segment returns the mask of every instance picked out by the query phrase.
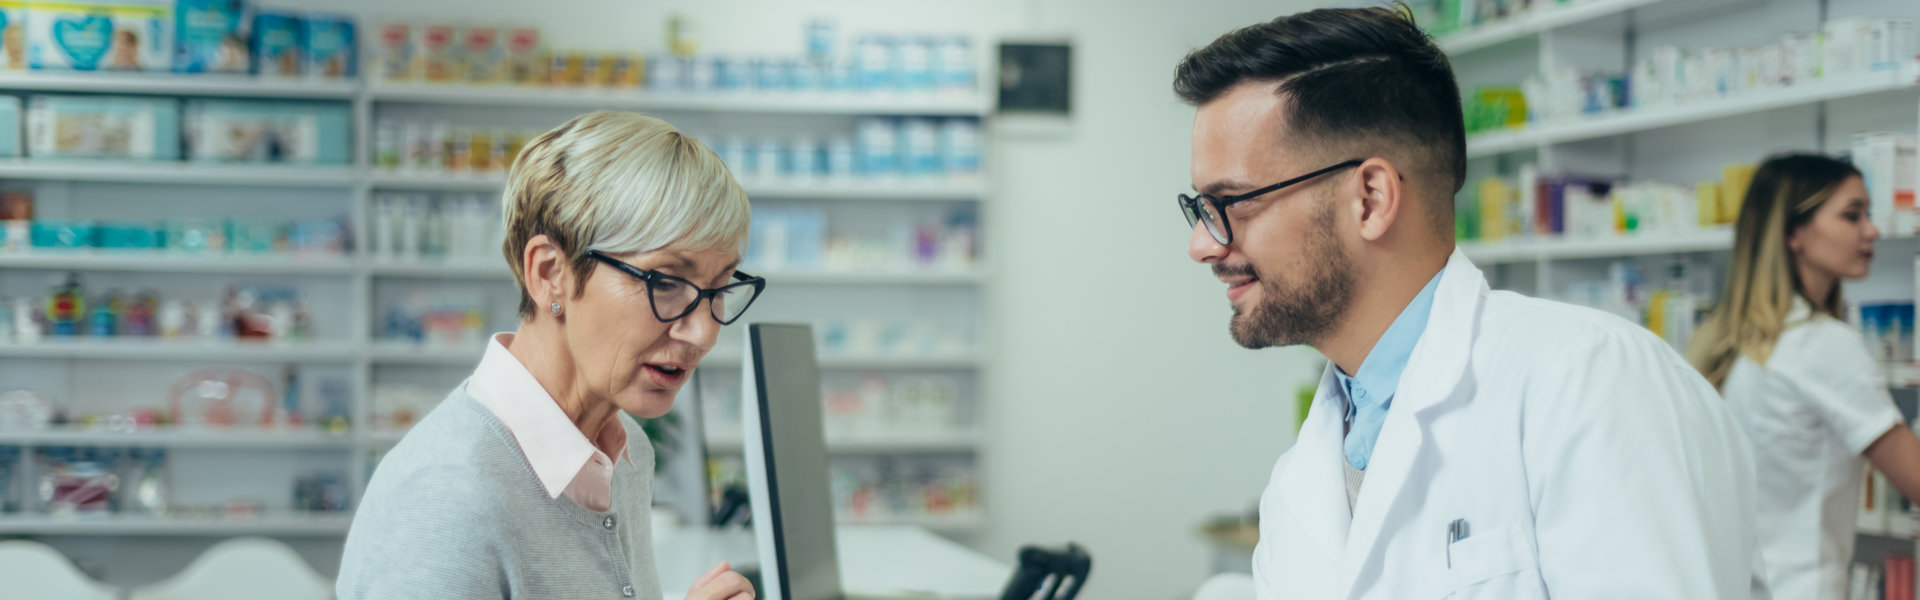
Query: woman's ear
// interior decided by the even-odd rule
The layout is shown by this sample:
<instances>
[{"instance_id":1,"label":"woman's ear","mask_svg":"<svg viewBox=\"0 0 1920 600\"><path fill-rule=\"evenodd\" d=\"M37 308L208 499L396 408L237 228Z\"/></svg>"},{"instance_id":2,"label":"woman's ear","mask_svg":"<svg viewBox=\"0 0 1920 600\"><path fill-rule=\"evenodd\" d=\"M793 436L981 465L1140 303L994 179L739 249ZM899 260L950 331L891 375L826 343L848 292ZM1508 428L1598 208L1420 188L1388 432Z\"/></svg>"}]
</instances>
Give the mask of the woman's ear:
<instances>
[{"instance_id":1,"label":"woman's ear","mask_svg":"<svg viewBox=\"0 0 1920 600\"><path fill-rule=\"evenodd\" d=\"M552 312L547 309L555 302L564 304L569 295L571 273L566 255L551 238L542 233L531 237L523 248L522 259L525 288L536 306L537 312Z\"/></svg>"}]
</instances>

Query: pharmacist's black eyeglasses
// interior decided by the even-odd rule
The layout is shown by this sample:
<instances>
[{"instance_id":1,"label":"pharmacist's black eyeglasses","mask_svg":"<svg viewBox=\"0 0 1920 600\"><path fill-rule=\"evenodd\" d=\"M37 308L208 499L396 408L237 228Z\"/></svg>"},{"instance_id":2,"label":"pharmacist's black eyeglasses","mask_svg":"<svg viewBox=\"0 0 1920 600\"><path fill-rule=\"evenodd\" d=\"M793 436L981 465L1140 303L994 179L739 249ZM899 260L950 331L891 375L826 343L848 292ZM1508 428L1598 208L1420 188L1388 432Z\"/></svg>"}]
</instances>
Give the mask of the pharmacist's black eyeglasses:
<instances>
[{"instance_id":1,"label":"pharmacist's black eyeglasses","mask_svg":"<svg viewBox=\"0 0 1920 600\"><path fill-rule=\"evenodd\" d=\"M766 287L766 279L737 271L732 275L736 282L714 289L701 288L689 280L653 270L641 269L595 250L588 250L586 255L642 281L647 285L650 305L655 317L662 322L672 322L691 314L700 304L701 300L711 300L710 307L713 318L722 325L730 325L740 317Z\"/></svg>"},{"instance_id":2,"label":"pharmacist's black eyeglasses","mask_svg":"<svg viewBox=\"0 0 1920 600\"><path fill-rule=\"evenodd\" d=\"M1253 199L1306 181L1337 170L1357 166L1363 163L1365 159L1353 159L1242 194L1217 198L1204 194L1190 196L1184 193L1177 196L1177 201L1191 228L1203 222L1214 239L1224 246L1232 242L1232 229L1225 216L1225 210L1228 206Z\"/></svg>"}]
</instances>

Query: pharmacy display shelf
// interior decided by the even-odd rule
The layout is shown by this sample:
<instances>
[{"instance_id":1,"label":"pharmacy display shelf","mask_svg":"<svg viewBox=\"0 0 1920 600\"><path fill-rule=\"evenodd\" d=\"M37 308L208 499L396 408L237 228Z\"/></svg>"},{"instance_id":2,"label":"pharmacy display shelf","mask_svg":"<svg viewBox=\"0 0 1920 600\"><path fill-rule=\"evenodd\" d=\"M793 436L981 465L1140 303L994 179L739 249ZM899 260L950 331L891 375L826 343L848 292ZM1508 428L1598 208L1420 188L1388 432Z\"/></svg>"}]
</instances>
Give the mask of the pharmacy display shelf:
<instances>
[{"instance_id":1,"label":"pharmacy display shelf","mask_svg":"<svg viewBox=\"0 0 1920 600\"><path fill-rule=\"evenodd\" d=\"M971 285L981 283L983 275L975 270L884 270L870 271L780 270L762 271L749 269L749 273L766 278L771 285ZM373 275L380 277L446 279L489 279L510 280L510 271L502 260L482 259L420 260L412 261L375 260L368 265Z\"/></svg>"},{"instance_id":2,"label":"pharmacy display shelf","mask_svg":"<svg viewBox=\"0 0 1920 600\"><path fill-rule=\"evenodd\" d=\"M1857 534L1876 537L1914 540L1920 533L1920 527L1916 527L1915 519L1899 514L1895 514L1886 519L1886 523L1868 523L1867 515L1861 515L1857 524Z\"/></svg>"},{"instance_id":3,"label":"pharmacy display shelf","mask_svg":"<svg viewBox=\"0 0 1920 600\"><path fill-rule=\"evenodd\" d=\"M16 72L0 74L0 89L12 91L108 93L146 95L195 96L325 100L351 100L358 94L361 87L358 83L349 81L320 82L314 81L268 79L242 75L201 74L193 75L169 74Z\"/></svg>"},{"instance_id":4,"label":"pharmacy display shelf","mask_svg":"<svg viewBox=\"0 0 1920 600\"><path fill-rule=\"evenodd\" d=\"M139 447L234 449L344 449L350 447L355 439L351 435L331 433L317 428L289 429L231 428L158 428L131 432L63 427L43 430L16 430L0 429L0 445L43 447L50 446Z\"/></svg>"},{"instance_id":5,"label":"pharmacy display shelf","mask_svg":"<svg viewBox=\"0 0 1920 600\"><path fill-rule=\"evenodd\" d=\"M1920 362L1909 362L1907 363L1891 363L1882 365L1882 371L1887 376L1889 387L1899 389L1920 388Z\"/></svg>"},{"instance_id":6,"label":"pharmacy display shelf","mask_svg":"<svg viewBox=\"0 0 1920 600\"><path fill-rule=\"evenodd\" d=\"M1774 90L1755 91L1713 100L1669 106L1624 110L1583 119L1534 125L1518 129L1475 134L1468 138L1468 156L1475 158L1538 148L1542 146L1624 135L1698 122L1885 92L1920 88L1920 64L1910 64L1901 68L1854 76L1836 77Z\"/></svg>"},{"instance_id":7,"label":"pharmacy display shelf","mask_svg":"<svg viewBox=\"0 0 1920 600\"><path fill-rule=\"evenodd\" d=\"M462 347L386 341L377 341L371 345L367 354L373 364L388 365L451 366L476 366L484 353L484 347Z\"/></svg>"},{"instance_id":8,"label":"pharmacy display shelf","mask_svg":"<svg viewBox=\"0 0 1920 600\"><path fill-rule=\"evenodd\" d=\"M176 161L10 159L0 159L0 180L33 180L239 186L332 188L351 188L361 180L349 167L202 164Z\"/></svg>"},{"instance_id":9,"label":"pharmacy display shelf","mask_svg":"<svg viewBox=\"0 0 1920 600\"><path fill-rule=\"evenodd\" d=\"M1658 0L1589 0L1583 2L1561 3L1541 3L1539 7L1503 20L1478 26L1470 30L1446 35L1436 40L1437 45L1449 55L1458 55L1533 36L1549 31L1622 13L1662 1Z\"/></svg>"},{"instance_id":10,"label":"pharmacy display shelf","mask_svg":"<svg viewBox=\"0 0 1920 600\"><path fill-rule=\"evenodd\" d=\"M609 109L713 113L718 112L805 115L985 116L991 107L987 97L980 94L802 93L780 94L757 94L657 93L637 91L531 88L447 84L379 84L368 87L368 95L374 102L578 109Z\"/></svg>"},{"instance_id":11,"label":"pharmacy display shelf","mask_svg":"<svg viewBox=\"0 0 1920 600\"><path fill-rule=\"evenodd\" d=\"M823 369L854 370L954 370L979 368L983 363L982 357L976 352L956 352L950 353L885 355L871 354L850 354L820 353L817 358L818 366ZM743 361L742 353L736 346L714 349L702 361L700 366L720 368L737 368Z\"/></svg>"},{"instance_id":12,"label":"pharmacy display shelf","mask_svg":"<svg viewBox=\"0 0 1920 600\"><path fill-rule=\"evenodd\" d=\"M177 340L119 337L104 339L85 337L62 338L49 337L33 342L0 343L0 358L47 358L117 360L274 362L350 362L358 358L360 348L355 344L343 341L278 342Z\"/></svg>"},{"instance_id":13,"label":"pharmacy display shelf","mask_svg":"<svg viewBox=\"0 0 1920 600\"><path fill-rule=\"evenodd\" d=\"M963 534L977 532L985 528L986 519L984 514L977 512L963 512L940 515L900 516L890 517L856 517L836 516L837 525L847 525L862 526L869 525L918 527L938 533Z\"/></svg>"},{"instance_id":14,"label":"pharmacy display shelf","mask_svg":"<svg viewBox=\"0 0 1920 600\"><path fill-rule=\"evenodd\" d=\"M980 448L982 437L976 432L962 431L954 432L917 434L893 432L882 435L830 435L825 439L829 452L840 454L974 453ZM708 434L706 441L707 450L714 452L736 454L743 452L743 440L737 427L731 427L727 435Z\"/></svg>"},{"instance_id":15,"label":"pharmacy display shelf","mask_svg":"<svg viewBox=\"0 0 1920 600\"><path fill-rule=\"evenodd\" d=\"M1731 229L1718 228L1683 234L1648 235L1587 239L1541 238L1493 242L1468 242L1460 244L1461 250L1477 264L1483 265L1551 260L1585 259L1724 251L1731 249L1733 238Z\"/></svg>"},{"instance_id":16,"label":"pharmacy display shelf","mask_svg":"<svg viewBox=\"0 0 1920 600\"><path fill-rule=\"evenodd\" d=\"M885 181L860 181L764 179L742 177L738 180L750 197L758 199L828 200L897 201L969 201L981 199L987 192L985 182L977 178L948 179L942 178L912 179ZM385 170L375 170L369 178L375 190L460 192L498 194L504 189L505 177L499 174L483 175Z\"/></svg>"},{"instance_id":17,"label":"pharmacy display shelf","mask_svg":"<svg viewBox=\"0 0 1920 600\"><path fill-rule=\"evenodd\" d=\"M318 257L278 255L264 256L189 254L158 251L129 251L87 250L61 251L48 250L14 254L0 253L0 269L26 269L228 274L343 276L359 272L356 263L344 257Z\"/></svg>"},{"instance_id":18,"label":"pharmacy display shelf","mask_svg":"<svg viewBox=\"0 0 1920 600\"><path fill-rule=\"evenodd\" d=\"M352 522L349 514L302 514L283 512L264 514L252 517L214 518L165 517L146 517L123 515L91 516L8 515L0 515L0 535L91 536L196 536L221 537L248 535L291 536L343 536Z\"/></svg>"}]
</instances>

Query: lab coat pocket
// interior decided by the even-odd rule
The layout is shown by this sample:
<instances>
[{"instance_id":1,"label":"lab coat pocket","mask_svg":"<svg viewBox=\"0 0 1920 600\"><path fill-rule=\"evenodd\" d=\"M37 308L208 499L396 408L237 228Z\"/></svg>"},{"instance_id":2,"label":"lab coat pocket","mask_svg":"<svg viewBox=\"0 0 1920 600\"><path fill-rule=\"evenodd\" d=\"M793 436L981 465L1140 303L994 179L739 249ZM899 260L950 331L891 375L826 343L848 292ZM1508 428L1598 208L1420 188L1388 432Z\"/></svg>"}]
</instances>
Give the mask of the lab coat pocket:
<instances>
[{"instance_id":1,"label":"lab coat pocket","mask_svg":"<svg viewBox=\"0 0 1920 600\"><path fill-rule=\"evenodd\" d=\"M1481 532L1474 532L1468 537L1452 543L1429 559L1428 587L1432 598L1524 598L1543 597L1538 579L1538 562L1532 539L1524 527L1509 524Z\"/></svg>"}]
</instances>

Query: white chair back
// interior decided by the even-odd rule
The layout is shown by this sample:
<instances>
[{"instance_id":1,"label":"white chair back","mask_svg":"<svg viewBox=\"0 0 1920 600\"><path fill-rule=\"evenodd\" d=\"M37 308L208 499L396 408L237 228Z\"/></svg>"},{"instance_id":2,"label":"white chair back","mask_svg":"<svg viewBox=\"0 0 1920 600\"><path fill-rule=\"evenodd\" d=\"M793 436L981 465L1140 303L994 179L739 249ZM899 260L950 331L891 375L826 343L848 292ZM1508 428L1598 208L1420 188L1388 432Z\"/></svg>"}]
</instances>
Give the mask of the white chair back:
<instances>
[{"instance_id":1,"label":"white chair back","mask_svg":"<svg viewBox=\"0 0 1920 600\"><path fill-rule=\"evenodd\" d=\"M42 543L23 540L0 541L0 595L10 598L28 598L54 600L117 600L118 589L94 580L83 573L61 552Z\"/></svg>"},{"instance_id":2,"label":"white chair back","mask_svg":"<svg viewBox=\"0 0 1920 600\"><path fill-rule=\"evenodd\" d=\"M209 548L177 574L167 579L132 591L129 600L253 600L264 598L283 600L329 600L333 598L332 581L318 573L290 547L275 540L257 537L240 537L222 541Z\"/></svg>"}]
</instances>

